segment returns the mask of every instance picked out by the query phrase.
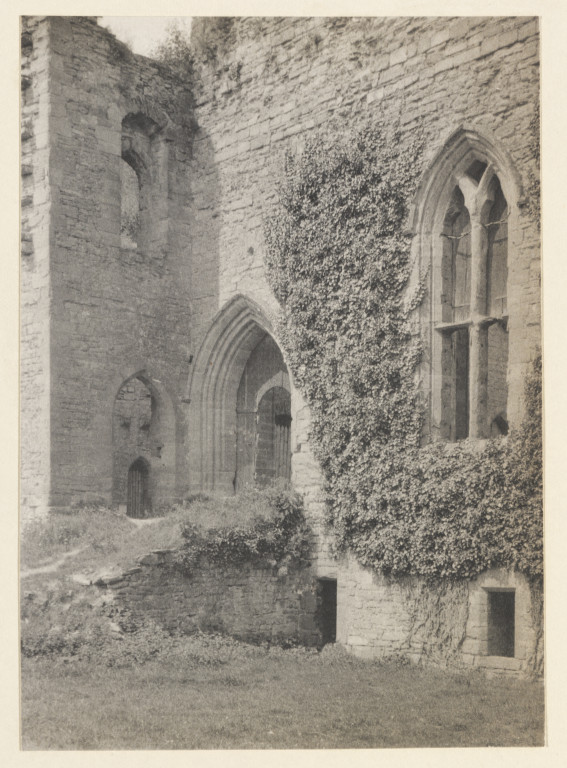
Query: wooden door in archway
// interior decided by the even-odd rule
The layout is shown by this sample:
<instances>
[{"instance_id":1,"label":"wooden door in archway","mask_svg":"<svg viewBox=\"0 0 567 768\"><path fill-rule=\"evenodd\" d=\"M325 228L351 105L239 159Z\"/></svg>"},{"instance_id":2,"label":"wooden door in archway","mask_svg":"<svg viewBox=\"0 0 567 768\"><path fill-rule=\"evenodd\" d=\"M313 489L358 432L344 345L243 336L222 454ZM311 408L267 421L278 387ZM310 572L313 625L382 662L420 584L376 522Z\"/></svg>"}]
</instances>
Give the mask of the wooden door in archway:
<instances>
[{"instance_id":1,"label":"wooden door in archway","mask_svg":"<svg viewBox=\"0 0 567 768\"><path fill-rule=\"evenodd\" d=\"M144 518L150 515L151 509L151 504L149 490L149 465L143 458L139 458L130 465L128 473L127 498L127 516L134 518Z\"/></svg>"}]
</instances>

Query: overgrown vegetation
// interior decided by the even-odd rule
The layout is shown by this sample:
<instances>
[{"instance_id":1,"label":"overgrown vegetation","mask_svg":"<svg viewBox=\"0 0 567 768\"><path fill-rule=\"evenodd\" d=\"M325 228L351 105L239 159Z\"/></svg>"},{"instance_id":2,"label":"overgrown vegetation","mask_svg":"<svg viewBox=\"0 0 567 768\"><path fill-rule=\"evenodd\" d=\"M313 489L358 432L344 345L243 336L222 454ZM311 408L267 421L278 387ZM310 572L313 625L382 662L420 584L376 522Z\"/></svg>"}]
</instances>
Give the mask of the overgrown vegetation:
<instances>
[{"instance_id":1,"label":"overgrown vegetation","mask_svg":"<svg viewBox=\"0 0 567 768\"><path fill-rule=\"evenodd\" d=\"M422 145L418 138L409 142L398 130L370 125L353 134L318 136L309 142L301 156L287 156L276 209L268 218L266 227L268 280L282 307L278 331L296 382L313 409L312 441L325 476L328 519L340 548L350 548L361 562L385 574L416 575L431 578L470 578L491 567L514 568L536 578L542 574L541 364L538 359L526 390L527 421L521 432L508 438L421 446L423 407L416 382L420 351L419 331L412 326L412 311L420 304L420 285L410 292L410 237L405 230L409 207L421 172Z\"/></svg>"},{"instance_id":2,"label":"overgrown vegetation","mask_svg":"<svg viewBox=\"0 0 567 768\"><path fill-rule=\"evenodd\" d=\"M285 482L277 482L263 489L249 488L234 496L198 494L170 509L163 517L137 521L99 504L86 505L66 513L52 513L46 518L30 522L21 533L20 560L24 570L40 568L68 554L78 553L60 566L59 573L103 571L106 566L130 567L137 557L155 549L179 549L179 566L189 573L202 556L212 563L230 565L248 561L257 565L298 563L309 555L309 531L304 518L302 500Z\"/></svg>"},{"instance_id":3,"label":"overgrown vegetation","mask_svg":"<svg viewBox=\"0 0 567 768\"><path fill-rule=\"evenodd\" d=\"M112 511L93 508L51 517L28 528L23 541L28 563L87 547L51 576L41 573L25 578L22 596L22 735L24 749L341 748L345 747L527 745L543 742L543 689L538 683L509 680L487 680L479 673L458 674L412 666L403 658L364 662L331 645L323 649L247 643L215 634L182 635L168 632L143 615L133 614L95 587L79 586L70 576L98 560L98 566L180 539L181 528L242 528L249 531L268 522L282 537L302 528L301 508L293 494L278 488L245 494L246 505L233 498L194 497L163 519L139 525Z\"/></svg>"},{"instance_id":4,"label":"overgrown vegetation","mask_svg":"<svg viewBox=\"0 0 567 768\"><path fill-rule=\"evenodd\" d=\"M195 72L196 59L189 34L185 31L176 26L172 26L167 35L165 40L154 50L152 56L166 66L180 78L192 86Z\"/></svg>"},{"instance_id":5,"label":"overgrown vegetation","mask_svg":"<svg viewBox=\"0 0 567 768\"><path fill-rule=\"evenodd\" d=\"M95 587L79 587L64 578L51 582L47 589L24 593L22 605L21 646L23 658L46 659L56 662L88 664L92 662L105 667L121 668L161 660L165 662L175 660L187 670L200 665L222 666L239 653L242 658L253 652L253 646L249 647L229 637L198 632L191 635L185 635L168 631L151 619L139 613L134 614L124 607L113 602L112 598Z\"/></svg>"},{"instance_id":6,"label":"overgrown vegetation","mask_svg":"<svg viewBox=\"0 0 567 768\"><path fill-rule=\"evenodd\" d=\"M309 530L304 517L302 499L284 484L276 484L263 490L250 488L237 495L223 498L223 505L232 511L235 518L240 520L247 519L239 513L245 510L250 522L220 527L205 527L194 522L184 523L181 530L183 542L178 554L178 566L187 574L193 572L203 560L210 564L228 566L249 563L257 567L283 567L299 565L308 559L310 548Z\"/></svg>"},{"instance_id":7,"label":"overgrown vegetation","mask_svg":"<svg viewBox=\"0 0 567 768\"><path fill-rule=\"evenodd\" d=\"M234 17L195 17L192 22L191 35L174 24L169 30L165 39L155 50L152 55L158 60L181 78L193 85L196 69L200 63L215 65L226 56L236 43L237 39L235 21Z\"/></svg>"},{"instance_id":8,"label":"overgrown vegetation","mask_svg":"<svg viewBox=\"0 0 567 768\"><path fill-rule=\"evenodd\" d=\"M128 567L140 555L152 549L174 547L180 543L180 522L190 513L189 509L178 508L169 515L140 525L123 514L96 503L76 509L67 514L53 512L46 518L30 522L22 532L20 547L20 561L24 571L45 567L57 559L74 552L80 553L79 561L71 556L62 568L63 572L104 568L107 564Z\"/></svg>"},{"instance_id":9,"label":"overgrown vegetation","mask_svg":"<svg viewBox=\"0 0 567 768\"><path fill-rule=\"evenodd\" d=\"M203 560L218 566L239 566L247 562L255 567L286 569L305 563L309 555L310 533L305 521L301 499L282 481L262 490L251 488L234 497L209 497L200 494L189 499L161 519L140 523L134 522L121 513L98 507L84 508L72 514L56 514L27 526L22 536L22 560L25 567L39 567L37 574L32 570L25 577L22 595L22 652L24 656L93 660L109 665L147 661L159 654L180 653L178 645L186 642L141 616L136 616L114 603L105 593L76 581L77 576L104 574L135 565L137 557L159 549L177 549L179 567L189 575ZM47 576L49 565L66 554L71 555Z\"/></svg>"}]
</instances>

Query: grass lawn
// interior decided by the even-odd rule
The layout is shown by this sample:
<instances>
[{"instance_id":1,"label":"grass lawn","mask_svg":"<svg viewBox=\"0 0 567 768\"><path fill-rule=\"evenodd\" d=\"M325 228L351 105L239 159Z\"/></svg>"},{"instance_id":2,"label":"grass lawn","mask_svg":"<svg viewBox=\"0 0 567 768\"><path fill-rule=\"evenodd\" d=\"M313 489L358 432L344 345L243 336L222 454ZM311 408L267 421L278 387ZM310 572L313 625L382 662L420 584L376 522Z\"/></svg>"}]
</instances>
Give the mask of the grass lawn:
<instances>
[{"instance_id":1,"label":"grass lawn","mask_svg":"<svg viewBox=\"0 0 567 768\"><path fill-rule=\"evenodd\" d=\"M23 749L233 749L530 746L543 745L544 712L543 685L531 682L484 678L476 674L452 674L444 671L385 663L381 664L354 659L329 646L320 655L313 651L249 648L223 657L219 663L184 663L182 656L116 668L85 661L23 659L22 710Z\"/></svg>"},{"instance_id":2,"label":"grass lawn","mask_svg":"<svg viewBox=\"0 0 567 768\"><path fill-rule=\"evenodd\" d=\"M225 637L206 635L174 636L140 616L133 623L95 587L78 585L73 575L132 565L137 555L159 548L178 546L186 521L206 527L250 523L265 513L265 502L257 494L248 498L197 499L150 523L137 524L112 510L84 510L74 515L55 515L26 529L22 539L22 747L29 750L369 748L396 747L537 746L544 740L544 697L541 683L487 678L477 673L457 674L430 668L358 660L333 645L318 653L315 649L254 646Z\"/></svg>"}]
</instances>

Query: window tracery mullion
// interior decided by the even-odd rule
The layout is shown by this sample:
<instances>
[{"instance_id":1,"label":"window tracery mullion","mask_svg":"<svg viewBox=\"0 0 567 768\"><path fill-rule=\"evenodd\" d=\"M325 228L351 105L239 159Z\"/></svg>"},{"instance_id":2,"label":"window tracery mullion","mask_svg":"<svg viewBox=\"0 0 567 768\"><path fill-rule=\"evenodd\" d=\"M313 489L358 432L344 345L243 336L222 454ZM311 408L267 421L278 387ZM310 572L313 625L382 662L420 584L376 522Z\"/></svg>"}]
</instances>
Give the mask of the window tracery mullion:
<instances>
[{"instance_id":1,"label":"window tracery mullion","mask_svg":"<svg viewBox=\"0 0 567 768\"><path fill-rule=\"evenodd\" d=\"M486 183L486 171L484 177L471 195L472 185L468 186L469 199L465 198L470 205L469 210L471 221L471 310L469 388L469 436L480 438L486 437L488 396L487 384L488 364L488 329L485 321L487 316L488 254L488 235L484 219L492 203L490 191L491 187L490 180Z\"/></svg>"}]
</instances>

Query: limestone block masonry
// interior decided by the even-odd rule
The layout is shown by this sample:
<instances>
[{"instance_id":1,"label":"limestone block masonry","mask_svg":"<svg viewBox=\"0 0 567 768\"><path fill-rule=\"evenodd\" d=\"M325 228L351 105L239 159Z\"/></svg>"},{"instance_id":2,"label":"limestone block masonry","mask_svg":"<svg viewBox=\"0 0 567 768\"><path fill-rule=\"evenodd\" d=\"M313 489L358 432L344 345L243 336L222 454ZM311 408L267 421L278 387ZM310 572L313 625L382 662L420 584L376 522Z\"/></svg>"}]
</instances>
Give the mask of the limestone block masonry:
<instances>
[{"instance_id":1,"label":"limestone block masonry","mask_svg":"<svg viewBox=\"0 0 567 768\"><path fill-rule=\"evenodd\" d=\"M94 584L110 591L116 602L132 611L149 617L169 630L185 632L206 631L223 632L247 641L300 642L306 645L317 645L320 641L320 633L317 626L317 586L310 569L262 569L249 566L220 568L203 564L192 576L183 576L173 565L175 554L172 550L156 550L140 558L136 566L122 573L98 578Z\"/></svg>"},{"instance_id":2,"label":"limestone block masonry","mask_svg":"<svg viewBox=\"0 0 567 768\"><path fill-rule=\"evenodd\" d=\"M158 63L131 55L127 48L89 18L60 17L25 20L24 68L29 80L22 146L27 177L37 225L23 223L23 237L32 229L33 253L22 251L22 500L25 512L60 507L87 500L112 501L112 414L114 401L123 383L139 373L148 380L158 399L176 411L163 460L172 479L164 496L175 496L175 477L187 476L184 453L176 444L183 419L178 393L188 374L191 337L190 314L189 164L191 145L189 97L184 87L165 78ZM156 126L157 134L152 140L163 167L159 184L160 206L154 241L141 251L121 248L120 166L122 161L123 120L130 115L141 115Z\"/></svg>"},{"instance_id":3,"label":"limestone block masonry","mask_svg":"<svg viewBox=\"0 0 567 768\"><path fill-rule=\"evenodd\" d=\"M542 672L543 642L540 624L528 581L520 575L498 570L489 571L467 584L425 584L419 579L387 579L359 566L354 560L343 562L338 581L337 641L362 658L393 655L406 657L415 662L426 660L439 665L447 664L463 668L479 668L490 674L498 673L515 677ZM511 630L513 650L495 652L490 646L490 594L506 594L512 597L514 604L514 618Z\"/></svg>"},{"instance_id":4,"label":"limestone block masonry","mask_svg":"<svg viewBox=\"0 0 567 768\"><path fill-rule=\"evenodd\" d=\"M264 465L254 452L254 424L258 414L261 376L246 376L246 365L260 344L279 346L274 321L278 306L265 278L263 221L273 208L286 152L298 152L317 130L352 131L362 121L399 122L402 147L423 136L426 170L408 222L416 271L438 279L437 200L466 173L494 173L509 207L506 314L497 319L509 344L498 371L498 409L507 392L507 422L514 428L524 418L523 382L541 343L539 232L531 192L539 177L534 120L539 99L539 39L537 18L240 18L233 21L231 45L197 67L191 83L157 62L134 54L90 17L30 17L22 22L21 507L23 520L91 501L157 512L189 494L205 490L233 492L245 478L253 482ZM323 523L322 477L310 445L310 406L295 387L282 351L279 387L289 388L291 480L303 497L316 540L313 578L337 580L337 639L354 652L374 656L405 650L411 657L459 655L466 664L491 666L517 675L541 667L541 619L528 607L527 586L516 574L502 572L446 593L426 585L387 582L349 562L334 559ZM425 351L420 379L427 408L426 427L433 435L441 408L439 333L435 326L434 290L429 290L419 311ZM445 643L430 641L413 632L418 592L450 629ZM121 411L125 392L146 391L144 419ZM175 595L187 592L177 583L170 602L168 589L160 587L160 601L171 617L178 611ZM261 589L278 601L276 585L267 578ZM235 573L226 575L231 590L244 589ZM258 611L250 604L251 628L261 625ZM143 485L144 499L126 499ZM127 473L145 467L133 482ZM426 622L432 634L445 630ZM489 655L501 643L502 656Z\"/></svg>"}]
</instances>

